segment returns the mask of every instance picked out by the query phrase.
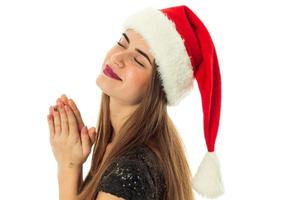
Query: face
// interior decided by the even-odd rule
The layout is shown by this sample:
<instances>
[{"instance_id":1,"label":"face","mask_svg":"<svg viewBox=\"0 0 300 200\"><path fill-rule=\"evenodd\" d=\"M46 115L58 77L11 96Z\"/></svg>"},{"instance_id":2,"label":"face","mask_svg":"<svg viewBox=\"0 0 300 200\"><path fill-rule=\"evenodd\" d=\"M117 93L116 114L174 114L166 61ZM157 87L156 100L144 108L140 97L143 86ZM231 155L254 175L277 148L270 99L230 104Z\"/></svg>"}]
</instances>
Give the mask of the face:
<instances>
[{"instance_id":1,"label":"face","mask_svg":"<svg viewBox=\"0 0 300 200\"><path fill-rule=\"evenodd\" d=\"M132 29L127 29L124 33L120 35L120 39L107 53L102 66L101 72L97 78L96 81L97 86L101 88L102 91L112 98L115 98L124 102L128 104L138 104L145 93L147 87L150 82L152 74L154 63L154 57L149 51L149 47L146 42L140 34L136 32ZM108 64L114 72L121 80L113 78L105 74L103 71Z\"/></svg>"}]
</instances>

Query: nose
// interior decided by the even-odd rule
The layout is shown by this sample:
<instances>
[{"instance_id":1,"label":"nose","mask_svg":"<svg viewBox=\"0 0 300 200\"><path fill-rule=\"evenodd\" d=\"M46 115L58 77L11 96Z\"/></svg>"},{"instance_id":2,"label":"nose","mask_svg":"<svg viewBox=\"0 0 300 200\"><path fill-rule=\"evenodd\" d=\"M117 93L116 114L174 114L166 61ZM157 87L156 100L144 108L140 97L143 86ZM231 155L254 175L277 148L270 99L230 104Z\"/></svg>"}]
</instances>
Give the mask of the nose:
<instances>
[{"instance_id":1,"label":"nose","mask_svg":"<svg viewBox=\"0 0 300 200\"><path fill-rule=\"evenodd\" d=\"M124 65L124 59L126 55L124 54L127 54L123 52L120 52L116 53L112 55L111 54L111 59L112 63L119 67L123 67Z\"/></svg>"}]
</instances>

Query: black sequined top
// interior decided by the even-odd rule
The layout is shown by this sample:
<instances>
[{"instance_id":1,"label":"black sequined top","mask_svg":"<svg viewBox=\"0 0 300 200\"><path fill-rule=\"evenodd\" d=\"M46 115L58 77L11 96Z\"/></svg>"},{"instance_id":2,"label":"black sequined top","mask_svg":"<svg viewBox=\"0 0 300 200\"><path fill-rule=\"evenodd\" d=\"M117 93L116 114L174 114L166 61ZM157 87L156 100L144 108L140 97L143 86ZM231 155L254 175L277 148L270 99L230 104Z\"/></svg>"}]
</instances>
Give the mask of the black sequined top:
<instances>
[{"instance_id":1,"label":"black sequined top","mask_svg":"<svg viewBox=\"0 0 300 200\"><path fill-rule=\"evenodd\" d=\"M158 164L158 159L154 153L151 149L144 145L134 148L123 155L114 160L104 173L98 186L97 187L97 191L103 191L128 200L161 200L166 199L164 198L166 187L162 171Z\"/></svg>"}]
</instances>

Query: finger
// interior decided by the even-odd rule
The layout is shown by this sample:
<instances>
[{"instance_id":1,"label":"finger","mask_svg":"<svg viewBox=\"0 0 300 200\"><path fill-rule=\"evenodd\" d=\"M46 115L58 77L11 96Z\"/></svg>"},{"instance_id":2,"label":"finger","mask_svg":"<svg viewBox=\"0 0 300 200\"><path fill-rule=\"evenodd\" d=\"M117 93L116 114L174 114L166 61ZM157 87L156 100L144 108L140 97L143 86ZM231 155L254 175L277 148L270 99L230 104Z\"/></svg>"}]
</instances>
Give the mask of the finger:
<instances>
[{"instance_id":1,"label":"finger","mask_svg":"<svg viewBox=\"0 0 300 200\"><path fill-rule=\"evenodd\" d=\"M68 99L66 95L64 94L63 94L60 99L62 100L64 104L68 104Z\"/></svg>"},{"instance_id":2,"label":"finger","mask_svg":"<svg viewBox=\"0 0 300 200\"><path fill-rule=\"evenodd\" d=\"M50 132L50 137L52 133L54 136L55 134L55 130L54 126L55 128L54 121L54 117L53 108L51 105L49 108L49 113L47 117L48 122L49 126L49 132L50 131L53 131L53 133ZM50 128L54 129L52 130ZM51 125L52 127L50 127Z\"/></svg>"},{"instance_id":3,"label":"finger","mask_svg":"<svg viewBox=\"0 0 300 200\"><path fill-rule=\"evenodd\" d=\"M57 100L57 102L58 104L67 105L70 107L70 105L69 105L67 97L65 95L61 95L63 96ZM83 126L80 124L79 125L79 120L78 120L76 115L73 110L73 112L75 115L76 120L77 124L78 128L79 126L78 132L80 132L80 130L81 130Z\"/></svg>"},{"instance_id":4,"label":"finger","mask_svg":"<svg viewBox=\"0 0 300 200\"><path fill-rule=\"evenodd\" d=\"M58 98L56 99L56 103L57 105L61 104L60 101L61 103L60 98Z\"/></svg>"},{"instance_id":5,"label":"finger","mask_svg":"<svg viewBox=\"0 0 300 200\"><path fill-rule=\"evenodd\" d=\"M63 106L65 105L68 104L63 101L61 100L63 99L59 98L56 100L56 104L58 105L62 105ZM65 107L61 107L63 108Z\"/></svg>"},{"instance_id":6,"label":"finger","mask_svg":"<svg viewBox=\"0 0 300 200\"><path fill-rule=\"evenodd\" d=\"M68 120L67 115L65 111L65 109L64 109L62 104L59 104L58 107L60 115L61 123L61 131L63 135L64 133L67 137L69 135L69 131Z\"/></svg>"},{"instance_id":7,"label":"finger","mask_svg":"<svg viewBox=\"0 0 300 200\"><path fill-rule=\"evenodd\" d=\"M55 130L55 134L56 134L60 135L61 131L60 118L57 108L57 106L56 106L54 107L53 108L54 124Z\"/></svg>"},{"instance_id":8,"label":"finger","mask_svg":"<svg viewBox=\"0 0 300 200\"><path fill-rule=\"evenodd\" d=\"M78 129L77 122L74 114L70 107L67 105L64 106L66 111L68 120L69 128L69 136L78 137L78 132L79 134Z\"/></svg>"},{"instance_id":9,"label":"finger","mask_svg":"<svg viewBox=\"0 0 300 200\"><path fill-rule=\"evenodd\" d=\"M55 107L51 106L49 107L49 111L52 117L52 118L54 122L54 108Z\"/></svg>"},{"instance_id":10,"label":"finger","mask_svg":"<svg viewBox=\"0 0 300 200\"><path fill-rule=\"evenodd\" d=\"M90 138L92 144L94 144L95 141L96 131L95 127L93 127L88 130L88 134Z\"/></svg>"},{"instance_id":11,"label":"finger","mask_svg":"<svg viewBox=\"0 0 300 200\"><path fill-rule=\"evenodd\" d=\"M53 138L55 134L54 125L53 119L51 114L48 114L47 117L49 130L50 136L50 138ZM51 109L51 108L52 107L48 108Z\"/></svg>"},{"instance_id":12,"label":"finger","mask_svg":"<svg viewBox=\"0 0 300 200\"><path fill-rule=\"evenodd\" d=\"M88 155L90 153L91 147L91 143L88 133L87 127L85 126L84 126L81 131L81 135L80 133L81 137L82 145L83 155Z\"/></svg>"},{"instance_id":13,"label":"finger","mask_svg":"<svg viewBox=\"0 0 300 200\"><path fill-rule=\"evenodd\" d=\"M68 103L70 106L75 115L78 122L79 130L80 130L85 126L81 116L81 114L75 103L71 98L70 100L69 98Z\"/></svg>"},{"instance_id":14,"label":"finger","mask_svg":"<svg viewBox=\"0 0 300 200\"><path fill-rule=\"evenodd\" d=\"M63 94L60 99L62 99L60 100L64 102L63 103L70 106L72 110L75 115L76 119L78 123L79 130L80 130L84 127L84 123L82 119L79 111L76 106L74 102L69 101L69 100L65 94Z\"/></svg>"}]
</instances>

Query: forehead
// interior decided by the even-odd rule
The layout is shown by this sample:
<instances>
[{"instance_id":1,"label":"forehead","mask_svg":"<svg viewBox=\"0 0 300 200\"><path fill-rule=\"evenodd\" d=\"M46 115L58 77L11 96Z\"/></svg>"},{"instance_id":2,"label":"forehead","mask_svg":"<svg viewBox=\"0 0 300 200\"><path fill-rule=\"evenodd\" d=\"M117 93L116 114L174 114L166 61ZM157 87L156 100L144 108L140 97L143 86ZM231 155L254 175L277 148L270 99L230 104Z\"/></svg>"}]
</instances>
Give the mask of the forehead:
<instances>
[{"instance_id":1,"label":"forehead","mask_svg":"<svg viewBox=\"0 0 300 200\"><path fill-rule=\"evenodd\" d=\"M134 48L138 48L145 52L149 57L150 59L152 63L154 59L154 56L150 52L150 48L148 44L141 34L132 29L127 29L125 32L128 37L130 41L130 44L133 45Z\"/></svg>"}]
</instances>

